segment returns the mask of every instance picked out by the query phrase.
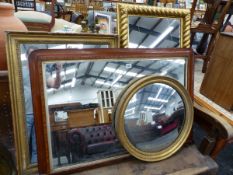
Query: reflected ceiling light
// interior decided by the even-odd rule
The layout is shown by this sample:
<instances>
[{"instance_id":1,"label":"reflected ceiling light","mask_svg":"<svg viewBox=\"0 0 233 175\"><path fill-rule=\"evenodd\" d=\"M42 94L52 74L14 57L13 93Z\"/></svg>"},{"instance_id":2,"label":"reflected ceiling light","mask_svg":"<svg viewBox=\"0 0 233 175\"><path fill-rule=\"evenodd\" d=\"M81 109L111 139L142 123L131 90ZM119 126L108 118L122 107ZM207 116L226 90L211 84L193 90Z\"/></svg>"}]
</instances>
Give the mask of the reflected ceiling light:
<instances>
[{"instance_id":1,"label":"reflected ceiling light","mask_svg":"<svg viewBox=\"0 0 233 175\"><path fill-rule=\"evenodd\" d=\"M117 69L110 67L106 67L105 66L104 71L110 72L114 72L118 74L124 75L132 77L138 77L139 78L144 76L146 75L140 74L138 74L134 72L129 72L131 71L128 72L123 70Z\"/></svg>"},{"instance_id":2,"label":"reflected ceiling light","mask_svg":"<svg viewBox=\"0 0 233 175\"><path fill-rule=\"evenodd\" d=\"M157 83L156 82L155 86L160 85L162 87L164 87L168 89L173 89L173 88L165 84Z\"/></svg>"},{"instance_id":3,"label":"reflected ceiling light","mask_svg":"<svg viewBox=\"0 0 233 175\"><path fill-rule=\"evenodd\" d=\"M105 82L100 80L96 80L96 82L94 83L99 84L104 84Z\"/></svg>"},{"instance_id":4,"label":"reflected ceiling light","mask_svg":"<svg viewBox=\"0 0 233 175\"><path fill-rule=\"evenodd\" d=\"M26 55L27 54L21 54L21 61L26 61L27 60Z\"/></svg>"},{"instance_id":5,"label":"reflected ceiling light","mask_svg":"<svg viewBox=\"0 0 233 175\"><path fill-rule=\"evenodd\" d=\"M155 98L158 99L159 96L163 88L160 88Z\"/></svg>"},{"instance_id":6,"label":"reflected ceiling light","mask_svg":"<svg viewBox=\"0 0 233 175\"><path fill-rule=\"evenodd\" d=\"M109 67L105 67L104 70L105 71L110 72L114 72L120 74L124 74L127 72L122 70Z\"/></svg>"},{"instance_id":7,"label":"reflected ceiling light","mask_svg":"<svg viewBox=\"0 0 233 175\"><path fill-rule=\"evenodd\" d=\"M72 85L72 81L68 82L64 84L61 85L60 88L64 88Z\"/></svg>"},{"instance_id":8,"label":"reflected ceiling light","mask_svg":"<svg viewBox=\"0 0 233 175\"><path fill-rule=\"evenodd\" d=\"M67 48L74 48L83 49L83 46L85 45L81 44L69 44L68 43Z\"/></svg>"},{"instance_id":9,"label":"reflected ceiling light","mask_svg":"<svg viewBox=\"0 0 233 175\"><path fill-rule=\"evenodd\" d=\"M98 84L109 86L111 86L111 83L105 82L100 80L96 80L95 83ZM118 84L114 84L113 86L112 84L112 87L116 87L117 88L122 87Z\"/></svg>"},{"instance_id":10,"label":"reflected ceiling light","mask_svg":"<svg viewBox=\"0 0 233 175\"><path fill-rule=\"evenodd\" d=\"M72 68L65 71L61 71L60 73L60 76L65 76L63 75L67 74L65 75L73 73L76 71L76 68ZM54 79L56 77L56 73L53 73L52 76Z\"/></svg>"},{"instance_id":11,"label":"reflected ceiling light","mask_svg":"<svg viewBox=\"0 0 233 175\"><path fill-rule=\"evenodd\" d=\"M130 103L135 103L137 101L136 94L134 94L132 98L129 102Z\"/></svg>"},{"instance_id":12,"label":"reflected ceiling light","mask_svg":"<svg viewBox=\"0 0 233 175\"><path fill-rule=\"evenodd\" d=\"M74 87L76 83L76 79L77 78L73 77L71 83L71 87Z\"/></svg>"},{"instance_id":13,"label":"reflected ceiling light","mask_svg":"<svg viewBox=\"0 0 233 175\"><path fill-rule=\"evenodd\" d=\"M148 100L153 101L161 102L166 103L169 101L167 100L161 99L150 97L148 97Z\"/></svg>"},{"instance_id":14,"label":"reflected ceiling light","mask_svg":"<svg viewBox=\"0 0 233 175\"><path fill-rule=\"evenodd\" d=\"M161 76L162 74L162 76L167 74L167 70L166 70L161 73L160 74Z\"/></svg>"},{"instance_id":15,"label":"reflected ceiling light","mask_svg":"<svg viewBox=\"0 0 233 175\"><path fill-rule=\"evenodd\" d=\"M138 44L129 42L129 48L137 48L138 46Z\"/></svg>"},{"instance_id":16,"label":"reflected ceiling light","mask_svg":"<svg viewBox=\"0 0 233 175\"><path fill-rule=\"evenodd\" d=\"M167 35L173 31L175 27L174 26L170 26L160 35L159 36L149 47L150 48L155 48Z\"/></svg>"},{"instance_id":17,"label":"reflected ceiling light","mask_svg":"<svg viewBox=\"0 0 233 175\"><path fill-rule=\"evenodd\" d=\"M65 49L66 47L66 45L65 44L61 44L61 45L54 46L49 48L50 49Z\"/></svg>"},{"instance_id":18,"label":"reflected ceiling light","mask_svg":"<svg viewBox=\"0 0 233 175\"><path fill-rule=\"evenodd\" d=\"M144 106L144 109L145 107L148 111L149 109L156 110L161 110L163 106L162 104L160 107L148 106Z\"/></svg>"},{"instance_id":19,"label":"reflected ceiling light","mask_svg":"<svg viewBox=\"0 0 233 175\"><path fill-rule=\"evenodd\" d=\"M137 73L133 72L128 72L124 75L129 76L136 77L137 75Z\"/></svg>"},{"instance_id":20,"label":"reflected ceiling light","mask_svg":"<svg viewBox=\"0 0 233 175\"><path fill-rule=\"evenodd\" d=\"M53 88L49 88L48 90L47 88L47 93L49 93L53 91L54 89Z\"/></svg>"},{"instance_id":21,"label":"reflected ceiling light","mask_svg":"<svg viewBox=\"0 0 233 175\"><path fill-rule=\"evenodd\" d=\"M146 46L142 45L140 45L139 48L148 48Z\"/></svg>"},{"instance_id":22,"label":"reflected ceiling light","mask_svg":"<svg viewBox=\"0 0 233 175\"><path fill-rule=\"evenodd\" d=\"M122 78L123 75L118 75L118 76L111 84L112 87L120 78Z\"/></svg>"},{"instance_id":23,"label":"reflected ceiling light","mask_svg":"<svg viewBox=\"0 0 233 175\"><path fill-rule=\"evenodd\" d=\"M130 111L135 110L135 107L133 107L124 111L126 112Z\"/></svg>"},{"instance_id":24,"label":"reflected ceiling light","mask_svg":"<svg viewBox=\"0 0 233 175\"><path fill-rule=\"evenodd\" d=\"M135 76L139 78L145 76L144 74L138 74L139 75Z\"/></svg>"},{"instance_id":25,"label":"reflected ceiling light","mask_svg":"<svg viewBox=\"0 0 233 175\"><path fill-rule=\"evenodd\" d=\"M185 64L185 60L183 59L179 59L174 61L173 62L184 65Z\"/></svg>"}]
</instances>

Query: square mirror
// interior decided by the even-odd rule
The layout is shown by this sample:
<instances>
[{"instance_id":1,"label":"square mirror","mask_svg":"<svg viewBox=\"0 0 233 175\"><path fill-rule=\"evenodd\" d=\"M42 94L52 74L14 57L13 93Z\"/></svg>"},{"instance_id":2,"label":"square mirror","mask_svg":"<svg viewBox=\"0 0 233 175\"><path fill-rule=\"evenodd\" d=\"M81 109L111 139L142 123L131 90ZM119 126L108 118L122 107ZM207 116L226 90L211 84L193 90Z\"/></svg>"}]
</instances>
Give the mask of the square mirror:
<instances>
[{"instance_id":1,"label":"square mirror","mask_svg":"<svg viewBox=\"0 0 233 175\"><path fill-rule=\"evenodd\" d=\"M127 156L124 150L115 136L113 118L113 107L123 88L134 80L147 75L157 75L169 77L178 81L192 94L192 52L188 49L176 49L171 49L87 49L83 50L73 49L65 49L55 50L45 49L33 51L30 55L29 62L33 101L33 105L36 127L36 134L37 138L39 155L38 160L39 173L44 174L60 173L78 171L84 170L92 166L97 166L108 163L114 160L118 160ZM51 79L59 85L52 88L50 84Z\"/></svg>"},{"instance_id":2,"label":"square mirror","mask_svg":"<svg viewBox=\"0 0 233 175\"><path fill-rule=\"evenodd\" d=\"M167 8L151 6L126 4L120 3L117 6L117 15L118 33L120 37L120 47L125 48L172 48L176 47L181 48L190 48L190 10L184 9Z\"/></svg>"}]
</instances>

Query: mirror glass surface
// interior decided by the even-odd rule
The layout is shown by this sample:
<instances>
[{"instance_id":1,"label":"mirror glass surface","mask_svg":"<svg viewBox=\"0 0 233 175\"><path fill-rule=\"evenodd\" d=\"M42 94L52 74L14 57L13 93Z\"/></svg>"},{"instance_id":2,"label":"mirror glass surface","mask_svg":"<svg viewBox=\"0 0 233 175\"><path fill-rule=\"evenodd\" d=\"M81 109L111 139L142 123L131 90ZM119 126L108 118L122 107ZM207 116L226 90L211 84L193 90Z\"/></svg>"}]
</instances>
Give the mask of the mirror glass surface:
<instances>
[{"instance_id":1,"label":"mirror glass surface","mask_svg":"<svg viewBox=\"0 0 233 175\"><path fill-rule=\"evenodd\" d=\"M157 152L162 150L166 148L174 142L178 137L181 131L185 115L184 112L184 105L183 101L181 97L172 87L165 84L159 83L153 83L145 86L137 91L130 100L126 107L124 114L124 122L125 132L130 142L137 148L142 151L147 152Z\"/></svg>"},{"instance_id":2,"label":"mirror glass surface","mask_svg":"<svg viewBox=\"0 0 233 175\"><path fill-rule=\"evenodd\" d=\"M130 16L128 17L129 25L129 48L169 48L180 47L180 19L176 18L160 18L141 16Z\"/></svg>"},{"instance_id":3,"label":"mirror glass surface","mask_svg":"<svg viewBox=\"0 0 233 175\"><path fill-rule=\"evenodd\" d=\"M50 43L52 44L20 44L20 56L22 67L22 84L24 95L25 119L27 128L26 133L28 142L29 162L33 164L33 163L37 163L37 156L36 141L35 136L34 119L32 102L31 87L30 78L29 73L28 58L29 53L33 50L42 49L55 49L76 48L80 48L78 49L87 48L107 48L110 46L103 44L104 45L88 44L54 44Z\"/></svg>"},{"instance_id":4,"label":"mirror glass surface","mask_svg":"<svg viewBox=\"0 0 233 175\"><path fill-rule=\"evenodd\" d=\"M81 60L69 61L43 62L44 89L45 101L47 113L48 138L50 146L50 158L52 167L55 168L68 165L84 163L106 158L124 153L124 150L119 143L111 124L112 120L112 111L115 101L120 93L131 80L148 75L154 74L167 76L177 80L185 86L185 81L186 63L185 58L172 58L168 59L164 58L146 58L144 59L137 59L99 60ZM48 80L54 80L60 77L60 84L54 88L51 87Z\"/></svg>"}]
</instances>

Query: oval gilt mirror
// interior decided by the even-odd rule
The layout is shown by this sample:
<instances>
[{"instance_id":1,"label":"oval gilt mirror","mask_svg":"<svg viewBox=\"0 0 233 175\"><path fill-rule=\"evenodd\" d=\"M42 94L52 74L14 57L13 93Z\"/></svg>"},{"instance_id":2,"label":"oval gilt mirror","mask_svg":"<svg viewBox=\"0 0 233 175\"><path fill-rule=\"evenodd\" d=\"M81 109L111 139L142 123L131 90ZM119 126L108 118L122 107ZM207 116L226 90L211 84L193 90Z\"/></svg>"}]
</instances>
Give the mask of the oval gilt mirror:
<instances>
[{"instance_id":1,"label":"oval gilt mirror","mask_svg":"<svg viewBox=\"0 0 233 175\"><path fill-rule=\"evenodd\" d=\"M137 158L146 161L158 161L166 158L177 152L185 142L190 133L193 121L193 112L192 101L186 89L177 81L167 77L155 76L147 76L129 84L122 93L116 104L114 112L115 124L115 128L120 141L127 151Z\"/></svg>"}]
</instances>

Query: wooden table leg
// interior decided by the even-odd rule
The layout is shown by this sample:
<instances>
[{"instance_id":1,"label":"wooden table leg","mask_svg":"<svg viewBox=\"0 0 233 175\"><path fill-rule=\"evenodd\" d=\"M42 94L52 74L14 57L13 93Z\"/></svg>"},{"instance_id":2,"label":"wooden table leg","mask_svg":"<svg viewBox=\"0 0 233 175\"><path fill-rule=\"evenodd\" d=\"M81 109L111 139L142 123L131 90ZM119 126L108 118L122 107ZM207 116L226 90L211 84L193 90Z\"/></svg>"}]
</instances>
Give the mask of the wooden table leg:
<instances>
[{"instance_id":1,"label":"wooden table leg","mask_svg":"<svg viewBox=\"0 0 233 175\"><path fill-rule=\"evenodd\" d=\"M210 155L213 159L217 159L216 158L219 153L224 147L227 143L228 141L229 140L225 139L219 138L221 139L217 139L216 144L213 150Z\"/></svg>"}]
</instances>

